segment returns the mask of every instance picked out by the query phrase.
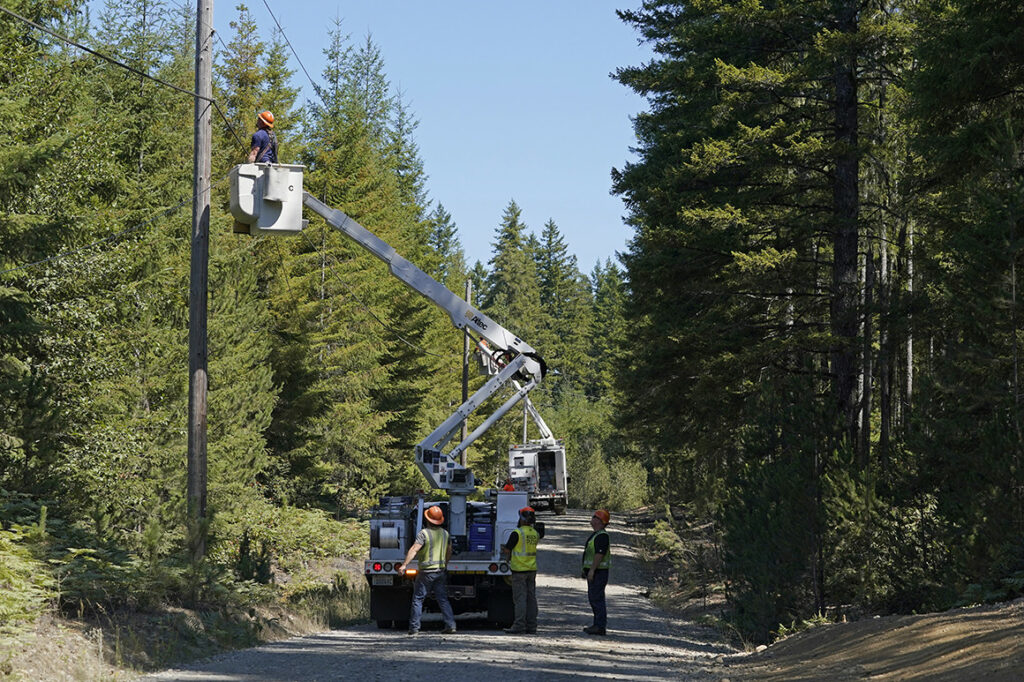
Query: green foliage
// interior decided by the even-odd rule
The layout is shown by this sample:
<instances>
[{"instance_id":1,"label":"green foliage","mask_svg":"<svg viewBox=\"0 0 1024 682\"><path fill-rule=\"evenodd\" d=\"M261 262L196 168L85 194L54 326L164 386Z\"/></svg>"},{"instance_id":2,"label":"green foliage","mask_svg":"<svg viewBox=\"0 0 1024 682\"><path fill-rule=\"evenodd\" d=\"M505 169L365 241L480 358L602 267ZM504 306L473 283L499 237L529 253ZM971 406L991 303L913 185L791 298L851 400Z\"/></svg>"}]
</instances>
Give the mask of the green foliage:
<instances>
[{"instance_id":1,"label":"green foliage","mask_svg":"<svg viewBox=\"0 0 1024 682\"><path fill-rule=\"evenodd\" d=\"M810 617L817 612L813 593L819 554L817 543L820 514L815 504L813 455L809 452L796 452L756 464L751 464L735 478L720 512L724 543L724 570L729 586L729 596L734 609L732 617L742 631L759 641L766 641L777 624Z\"/></svg>"},{"instance_id":2,"label":"green foliage","mask_svg":"<svg viewBox=\"0 0 1024 682\"><path fill-rule=\"evenodd\" d=\"M300 611L307 614L324 628L337 628L366 620L369 616L369 591L363 582L353 584L347 574L335 573L330 583L297 579L285 588L288 601Z\"/></svg>"},{"instance_id":3,"label":"green foliage","mask_svg":"<svg viewBox=\"0 0 1024 682\"><path fill-rule=\"evenodd\" d=\"M256 501L248 507L245 514L224 523L217 530L220 541L211 551L213 561L227 565L237 566L247 557L258 560L253 568L257 570L260 560L266 557L283 570L293 571L314 560L335 557L358 558L368 553L369 534L366 523L351 519L340 522L332 519L327 513L317 510L275 505L264 501Z\"/></svg>"},{"instance_id":4,"label":"green foliage","mask_svg":"<svg viewBox=\"0 0 1024 682\"><path fill-rule=\"evenodd\" d=\"M34 548L40 539L38 529L15 526L10 529L0 528L0 637L11 637L27 630L42 612L53 595L53 582L43 562L36 558Z\"/></svg>"},{"instance_id":5,"label":"green foliage","mask_svg":"<svg viewBox=\"0 0 1024 682\"><path fill-rule=\"evenodd\" d=\"M809 619L803 619L799 621L792 621L788 627L784 624L780 624L773 639L780 640L793 635L810 630L814 628L831 624L826 617L817 615Z\"/></svg>"}]
</instances>

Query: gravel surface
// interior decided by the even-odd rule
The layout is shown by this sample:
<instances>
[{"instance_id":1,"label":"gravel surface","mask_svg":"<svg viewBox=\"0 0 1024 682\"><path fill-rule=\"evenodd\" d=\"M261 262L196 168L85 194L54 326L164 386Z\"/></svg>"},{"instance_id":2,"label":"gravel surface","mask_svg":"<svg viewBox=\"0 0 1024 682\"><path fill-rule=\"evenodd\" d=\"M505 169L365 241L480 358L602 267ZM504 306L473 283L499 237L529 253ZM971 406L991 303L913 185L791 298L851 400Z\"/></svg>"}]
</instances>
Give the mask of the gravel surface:
<instances>
[{"instance_id":1,"label":"gravel surface","mask_svg":"<svg viewBox=\"0 0 1024 682\"><path fill-rule=\"evenodd\" d=\"M579 576L582 547L590 531L589 512L571 511L563 517L541 514L538 519L546 524L546 535L538 549L539 632L535 636L509 635L479 623L460 621L457 635L440 635L440 622L426 623L421 634L413 638L400 631L380 630L372 623L283 641L222 655L208 661L142 678L146 680L286 681L379 680L391 682L414 679L493 680L505 682L582 679L647 680L722 680L724 657L735 653L714 631L673 618L655 607L643 596L648 589L631 547L631 531L612 520L611 527L613 562L608 590L609 622L608 637L587 636L581 629L592 621L584 582Z\"/></svg>"}]
</instances>

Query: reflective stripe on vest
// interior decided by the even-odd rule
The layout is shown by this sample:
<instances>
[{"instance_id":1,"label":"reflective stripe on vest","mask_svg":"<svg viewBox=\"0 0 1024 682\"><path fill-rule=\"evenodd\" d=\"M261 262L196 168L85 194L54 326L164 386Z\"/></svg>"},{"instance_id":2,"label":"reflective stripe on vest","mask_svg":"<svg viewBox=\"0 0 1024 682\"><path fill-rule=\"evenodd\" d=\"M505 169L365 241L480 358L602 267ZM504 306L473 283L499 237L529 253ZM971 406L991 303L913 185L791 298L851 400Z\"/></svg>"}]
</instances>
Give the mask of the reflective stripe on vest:
<instances>
[{"instance_id":1,"label":"reflective stripe on vest","mask_svg":"<svg viewBox=\"0 0 1024 682\"><path fill-rule=\"evenodd\" d=\"M536 555L539 533L531 526L522 526L513 531L519 534L519 538L511 554L510 568L514 572L537 571Z\"/></svg>"},{"instance_id":2,"label":"reflective stripe on vest","mask_svg":"<svg viewBox=\"0 0 1024 682\"><path fill-rule=\"evenodd\" d=\"M426 536L426 541L417 554L418 566L420 571L432 571L443 570L445 566L446 552L449 540L449 533L442 528L428 528L423 529Z\"/></svg>"},{"instance_id":3,"label":"reflective stripe on vest","mask_svg":"<svg viewBox=\"0 0 1024 682\"><path fill-rule=\"evenodd\" d=\"M594 533L588 541L586 545L583 561L583 568L587 569L591 568L595 554L595 542L597 537L602 534L608 536L607 532L603 529ZM596 567L599 569L608 569L610 566L610 537L609 540L609 550L602 558L601 563Z\"/></svg>"}]
</instances>

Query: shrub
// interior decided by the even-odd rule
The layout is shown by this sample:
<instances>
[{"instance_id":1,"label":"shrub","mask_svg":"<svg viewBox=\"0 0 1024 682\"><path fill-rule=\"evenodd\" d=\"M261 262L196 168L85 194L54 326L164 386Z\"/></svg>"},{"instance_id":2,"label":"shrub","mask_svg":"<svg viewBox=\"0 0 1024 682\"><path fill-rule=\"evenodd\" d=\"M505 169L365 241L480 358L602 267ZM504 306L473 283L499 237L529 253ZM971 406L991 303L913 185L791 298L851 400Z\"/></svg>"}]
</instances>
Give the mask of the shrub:
<instances>
[{"instance_id":1,"label":"shrub","mask_svg":"<svg viewBox=\"0 0 1024 682\"><path fill-rule=\"evenodd\" d=\"M31 529L27 534L21 527L14 527L10 530L0 529L0 636L16 636L30 626L44 609L52 595L52 580L45 564L34 558L30 545L33 541Z\"/></svg>"}]
</instances>

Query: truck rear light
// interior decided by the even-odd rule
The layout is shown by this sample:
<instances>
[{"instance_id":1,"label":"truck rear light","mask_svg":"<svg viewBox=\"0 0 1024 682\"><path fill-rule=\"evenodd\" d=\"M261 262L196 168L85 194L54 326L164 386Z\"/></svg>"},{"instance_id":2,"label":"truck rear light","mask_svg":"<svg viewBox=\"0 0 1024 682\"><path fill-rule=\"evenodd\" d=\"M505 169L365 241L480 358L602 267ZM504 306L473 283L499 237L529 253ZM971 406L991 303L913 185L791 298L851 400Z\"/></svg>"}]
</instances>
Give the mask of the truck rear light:
<instances>
[{"instance_id":1,"label":"truck rear light","mask_svg":"<svg viewBox=\"0 0 1024 682\"><path fill-rule=\"evenodd\" d=\"M389 562L385 562L383 565L383 571L386 572L391 572L392 568L392 564Z\"/></svg>"},{"instance_id":2,"label":"truck rear light","mask_svg":"<svg viewBox=\"0 0 1024 682\"><path fill-rule=\"evenodd\" d=\"M508 572L509 570L509 564L504 562L500 564L499 568L501 572Z\"/></svg>"},{"instance_id":3,"label":"truck rear light","mask_svg":"<svg viewBox=\"0 0 1024 682\"><path fill-rule=\"evenodd\" d=\"M417 569L406 569L405 572L406 577L415 577L417 574Z\"/></svg>"},{"instance_id":4,"label":"truck rear light","mask_svg":"<svg viewBox=\"0 0 1024 682\"><path fill-rule=\"evenodd\" d=\"M497 572L498 568L498 564L494 563L491 563L488 568L490 572L495 573L493 572Z\"/></svg>"},{"instance_id":5,"label":"truck rear light","mask_svg":"<svg viewBox=\"0 0 1024 682\"><path fill-rule=\"evenodd\" d=\"M372 570L376 572L378 572L382 570L382 564L379 562L375 562L372 566Z\"/></svg>"}]
</instances>

